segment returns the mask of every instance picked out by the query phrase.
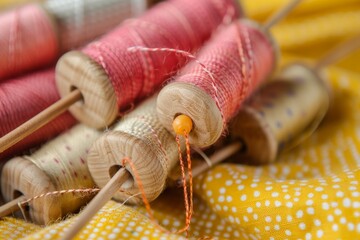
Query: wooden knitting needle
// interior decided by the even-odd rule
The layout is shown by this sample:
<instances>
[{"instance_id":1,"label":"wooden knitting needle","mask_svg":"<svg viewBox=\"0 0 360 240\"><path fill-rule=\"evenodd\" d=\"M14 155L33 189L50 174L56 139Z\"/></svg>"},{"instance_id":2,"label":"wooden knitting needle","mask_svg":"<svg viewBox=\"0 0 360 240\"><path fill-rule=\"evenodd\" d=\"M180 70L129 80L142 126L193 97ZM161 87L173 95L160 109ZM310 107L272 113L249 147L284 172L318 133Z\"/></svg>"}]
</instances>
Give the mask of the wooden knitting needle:
<instances>
[{"instance_id":1,"label":"wooden knitting needle","mask_svg":"<svg viewBox=\"0 0 360 240\"><path fill-rule=\"evenodd\" d=\"M80 90L76 89L66 96L62 98L52 105L37 115L21 125L12 131L0 138L0 153L4 151L18 142L24 138L37 130L54 119L62 113L66 111L69 107L78 101L82 100L82 95Z\"/></svg>"},{"instance_id":2,"label":"wooden knitting needle","mask_svg":"<svg viewBox=\"0 0 360 240\"><path fill-rule=\"evenodd\" d=\"M130 173L124 168L123 168L116 172L116 173L111 179L100 191L86 207L79 216L70 228L64 235L63 239L73 239L76 235L91 219L115 194L119 190L123 183L131 177Z\"/></svg>"},{"instance_id":3,"label":"wooden knitting needle","mask_svg":"<svg viewBox=\"0 0 360 240\"><path fill-rule=\"evenodd\" d=\"M0 218L4 217L11 214L12 213L18 210L19 210L19 203L26 200L26 198L25 196L21 196L1 206L0 207Z\"/></svg>"}]
</instances>

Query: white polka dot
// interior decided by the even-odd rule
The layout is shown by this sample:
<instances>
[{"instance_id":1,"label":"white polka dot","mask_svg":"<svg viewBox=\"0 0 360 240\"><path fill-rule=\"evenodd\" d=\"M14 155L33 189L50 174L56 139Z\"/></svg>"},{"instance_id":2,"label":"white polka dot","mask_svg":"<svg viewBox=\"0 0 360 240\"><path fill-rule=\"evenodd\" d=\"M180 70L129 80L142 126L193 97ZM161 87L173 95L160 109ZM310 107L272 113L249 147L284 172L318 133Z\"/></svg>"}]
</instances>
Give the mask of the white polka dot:
<instances>
[{"instance_id":1,"label":"white polka dot","mask_svg":"<svg viewBox=\"0 0 360 240\"><path fill-rule=\"evenodd\" d=\"M260 208L261 206L261 202L256 202L256 207Z\"/></svg>"},{"instance_id":2,"label":"white polka dot","mask_svg":"<svg viewBox=\"0 0 360 240\"><path fill-rule=\"evenodd\" d=\"M320 192L324 190L325 189L321 187L317 187L316 186L315 191Z\"/></svg>"},{"instance_id":3,"label":"white polka dot","mask_svg":"<svg viewBox=\"0 0 360 240\"><path fill-rule=\"evenodd\" d=\"M227 190L223 187L219 189L219 192L222 194L224 194L226 191Z\"/></svg>"},{"instance_id":4,"label":"white polka dot","mask_svg":"<svg viewBox=\"0 0 360 240\"><path fill-rule=\"evenodd\" d=\"M239 185L238 184L237 189L241 191L242 190L246 187L243 185Z\"/></svg>"},{"instance_id":5,"label":"white polka dot","mask_svg":"<svg viewBox=\"0 0 360 240\"><path fill-rule=\"evenodd\" d=\"M280 230L280 226L277 224L275 225L274 226L274 230L278 230L276 231Z\"/></svg>"},{"instance_id":6,"label":"white polka dot","mask_svg":"<svg viewBox=\"0 0 360 240\"><path fill-rule=\"evenodd\" d=\"M232 196L227 196L226 199L227 202L232 202Z\"/></svg>"},{"instance_id":7,"label":"white polka dot","mask_svg":"<svg viewBox=\"0 0 360 240\"><path fill-rule=\"evenodd\" d=\"M291 215L287 215L287 221L290 222L293 220L292 216Z\"/></svg>"},{"instance_id":8,"label":"white polka dot","mask_svg":"<svg viewBox=\"0 0 360 240\"><path fill-rule=\"evenodd\" d=\"M279 195L279 193L278 192L274 192L270 195L273 197L278 197Z\"/></svg>"},{"instance_id":9,"label":"white polka dot","mask_svg":"<svg viewBox=\"0 0 360 240\"><path fill-rule=\"evenodd\" d=\"M335 209L334 213L336 214L334 215L341 215L342 213L343 212L339 209Z\"/></svg>"},{"instance_id":10,"label":"white polka dot","mask_svg":"<svg viewBox=\"0 0 360 240\"><path fill-rule=\"evenodd\" d=\"M237 208L235 207L233 207L231 208L232 212L236 213L237 212Z\"/></svg>"},{"instance_id":11,"label":"white polka dot","mask_svg":"<svg viewBox=\"0 0 360 240\"><path fill-rule=\"evenodd\" d=\"M350 231L354 231L355 229L355 225L352 223L348 223L348 228Z\"/></svg>"},{"instance_id":12,"label":"white polka dot","mask_svg":"<svg viewBox=\"0 0 360 240\"><path fill-rule=\"evenodd\" d=\"M115 239L117 237L116 234L113 233L108 235L108 239Z\"/></svg>"},{"instance_id":13,"label":"white polka dot","mask_svg":"<svg viewBox=\"0 0 360 240\"><path fill-rule=\"evenodd\" d=\"M270 201L268 200L265 201L265 206L268 206L266 207L270 206Z\"/></svg>"},{"instance_id":14,"label":"white polka dot","mask_svg":"<svg viewBox=\"0 0 360 240\"><path fill-rule=\"evenodd\" d=\"M340 223L343 224L345 224L347 222L345 217L341 217L340 219Z\"/></svg>"},{"instance_id":15,"label":"white polka dot","mask_svg":"<svg viewBox=\"0 0 360 240\"><path fill-rule=\"evenodd\" d=\"M323 204L322 202L322 209L325 210L329 210L330 207L328 203L324 202Z\"/></svg>"},{"instance_id":16,"label":"white polka dot","mask_svg":"<svg viewBox=\"0 0 360 240\"><path fill-rule=\"evenodd\" d=\"M270 191L274 188L272 186L268 186L264 189L267 191Z\"/></svg>"},{"instance_id":17,"label":"white polka dot","mask_svg":"<svg viewBox=\"0 0 360 240\"><path fill-rule=\"evenodd\" d=\"M253 183L249 186L252 188L254 188L258 186L258 184L254 183Z\"/></svg>"},{"instance_id":18,"label":"white polka dot","mask_svg":"<svg viewBox=\"0 0 360 240\"><path fill-rule=\"evenodd\" d=\"M210 190L209 189L206 193L207 196L210 197L212 196L212 191Z\"/></svg>"},{"instance_id":19,"label":"white polka dot","mask_svg":"<svg viewBox=\"0 0 360 240\"><path fill-rule=\"evenodd\" d=\"M242 201L246 201L247 197L245 194L243 194L240 199Z\"/></svg>"},{"instance_id":20,"label":"white polka dot","mask_svg":"<svg viewBox=\"0 0 360 240\"><path fill-rule=\"evenodd\" d=\"M260 195L260 191L255 191L254 193L254 197L259 197Z\"/></svg>"},{"instance_id":21,"label":"white polka dot","mask_svg":"<svg viewBox=\"0 0 360 240\"><path fill-rule=\"evenodd\" d=\"M317 237L321 238L323 235L323 231L322 230L318 230L317 233Z\"/></svg>"},{"instance_id":22,"label":"white polka dot","mask_svg":"<svg viewBox=\"0 0 360 240\"><path fill-rule=\"evenodd\" d=\"M326 194L322 194L321 198L324 200L328 199L328 195Z\"/></svg>"},{"instance_id":23,"label":"white polka dot","mask_svg":"<svg viewBox=\"0 0 360 240\"><path fill-rule=\"evenodd\" d=\"M334 231L338 231L338 225L337 224L333 224L332 227L333 232Z\"/></svg>"},{"instance_id":24,"label":"white polka dot","mask_svg":"<svg viewBox=\"0 0 360 240\"><path fill-rule=\"evenodd\" d=\"M275 202L275 206L278 207L282 206L281 205L281 202L277 200Z\"/></svg>"},{"instance_id":25,"label":"white polka dot","mask_svg":"<svg viewBox=\"0 0 360 240\"><path fill-rule=\"evenodd\" d=\"M303 211L302 210L298 210L296 213L296 217L298 218L302 218L303 216Z\"/></svg>"},{"instance_id":26,"label":"white polka dot","mask_svg":"<svg viewBox=\"0 0 360 240\"><path fill-rule=\"evenodd\" d=\"M336 194L337 197L343 197L344 195L345 194L341 191L338 191Z\"/></svg>"},{"instance_id":27,"label":"white polka dot","mask_svg":"<svg viewBox=\"0 0 360 240\"><path fill-rule=\"evenodd\" d=\"M308 209L307 207L307 212L309 215L313 215L315 211L313 207L309 207Z\"/></svg>"},{"instance_id":28,"label":"white polka dot","mask_svg":"<svg viewBox=\"0 0 360 240\"><path fill-rule=\"evenodd\" d=\"M222 194L221 196L218 197L218 202L224 202L225 198Z\"/></svg>"},{"instance_id":29,"label":"white polka dot","mask_svg":"<svg viewBox=\"0 0 360 240\"><path fill-rule=\"evenodd\" d=\"M310 233L306 233L305 238L307 240L311 240L312 238L312 234Z\"/></svg>"},{"instance_id":30,"label":"white polka dot","mask_svg":"<svg viewBox=\"0 0 360 240\"><path fill-rule=\"evenodd\" d=\"M292 234L290 230L286 230L285 233L287 236L291 236L291 234Z\"/></svg>"},{"instance_id":31,"label":"white polka dot","mask_svg":"<svg viewBox=\"0 0 360 240\"><path fill-rule=\"evenodd\" d=\"M255 212L253 215L254 220L257 220L258 218L258 216Z\"/></svg>"},{"instance_id":32,"label":"white polka dot","mask_svg":"<svg viewBox=\"0 0 360 240\"><path fill-rule=\"evenodd\" d=\"M299 228L302 230L304 230L306 227L305 223L301 222L299 225Z\"/></svg>"},{"instance_id":33,"label":"white polka dot","mask_svg":"<svg viewBox=\"0 0 360 240\"><path fill-rule=\"evenodd\" d=\"M319 226L317 227L321 226L321 221L319 219L315 219L314 222L315 226Z\"/></svg>"},{"instance_id":34,"label":"white polka dot","mask_svg":"<svg viewBox=\"0 0 360 240\"><path fill-rule=\"evenodd\" d=\"M247 216L243 216L243 220L246 222L249 222L249 220Z\"/></svg>"},{"instance_id":35,"label":"white polka dot","mask_svg":"<svg viewBox=\"0 0 360 240\"><path fill-rule=\"evenodd\" d=\"M233 181L231 180L227 180L225 183L226 186L231 186L233 183Z\"/></svg>"},{"instance_id":36,"label":"white polka dot","mask_svg":"<svg viewBox=\"0 0 360 240\"><path fill-rule=\"evenodd\" d=\"M310 198L314 197L314 194L313 193L309 193L307 196Z\"/></svg>"},{"instance_id":37,"label":"white polka dot","mask_svg":"<svg viewBox=\"0 0 360 240\"><path fill-rule=\"evenodd\" d=\"M293 207L293 203L291 202L287 202L286 205L288 208L292 208Z\"/></svg>"},{"instance_id":38,"label":"white polka dot","mask_svg":"<svg viewBox=\"0 0 360 240\"><path fill-rule=\"evenodd\" d=\"M343 202L343 206L347 208L350 207L351 207L351 200L348 198L344 198Z\"/></svg>"},{"instance_id":39,"label":"white polka dot","mask_svg":"<svg viewBox=\"0 0 360 240\"><path fill-rule=\"evenodd\" d=\"M253 212L253 208L252 207L248 207L247 210L248 213L252 213Z\"/></svg>"},{"instance_id":40,"label":"white polka dot","mask_svg":"<svg viewBox=\"0 0 360 240\"><path fill-rule=\"evenodd\" d=\"M279 222L281 222L281 216L279 215L276 216L276 221Z\"/></svg>"},{"instance_id":41,"label":"white polka dot","mask_svg":"<svg viewBox=\"0 0 360 240\"><path fill-rule=\"evenodd\" d=\"M270 231L270 226L265 226L265 230L268 231Z\"/></svg>"},{"instance_id":42,"label":"white polka dot","mask_svg":"<svg viewBox=\"0 0 360 240\"><path fill-rule=\"evenodd\" d=\"M313 200L310 199L306 201L306 205L308 206L312 206L313 204Z\"/></svg>"}]
</instances>

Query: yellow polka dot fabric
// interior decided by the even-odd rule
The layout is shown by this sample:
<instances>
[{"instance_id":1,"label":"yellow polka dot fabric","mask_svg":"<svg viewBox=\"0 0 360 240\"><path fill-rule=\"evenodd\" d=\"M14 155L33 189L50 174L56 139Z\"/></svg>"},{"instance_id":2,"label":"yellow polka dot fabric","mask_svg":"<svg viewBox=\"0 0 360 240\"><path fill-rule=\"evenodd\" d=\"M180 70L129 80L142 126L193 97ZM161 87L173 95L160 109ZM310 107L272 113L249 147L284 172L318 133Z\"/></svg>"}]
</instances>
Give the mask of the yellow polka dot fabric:
<instances>
[{"instance_id":1,"label":"yellow polka dot fabric","mask_svg":"<svg viewBox=\"0 0 360 240\"><path fill-rule=\"evenodd\" d=\"M332 102L329 112L317 131L312 136L295 148L281 154L276 162L270 165L252 166L242 164L243 159L231 159L231 162L221 164L195 179L194 216L191 223L190 238L211 239L360 239L360 51L356 51L338 64L325 69L322 73L328 80L332 90ZM281 66L294 60L304 59L314 62L336 43L360 33L360 2L356 0L304 0L304 4L297 9L291 16L272 30L279 43L282 54ZM102 209L78 235L75 239L185 239L187 235L173 233L184 226L185 218L182 189L167 189L151 206L159 226L148 218L144 207L127 206L111 201ZM0 239L60 239L65 230L77 219L76 215L53 225L41 227L12 218L6 218L0 221ZM288 1L282 0L242 0L248 16L261 20Z\"/></svg>"}]
</instances>

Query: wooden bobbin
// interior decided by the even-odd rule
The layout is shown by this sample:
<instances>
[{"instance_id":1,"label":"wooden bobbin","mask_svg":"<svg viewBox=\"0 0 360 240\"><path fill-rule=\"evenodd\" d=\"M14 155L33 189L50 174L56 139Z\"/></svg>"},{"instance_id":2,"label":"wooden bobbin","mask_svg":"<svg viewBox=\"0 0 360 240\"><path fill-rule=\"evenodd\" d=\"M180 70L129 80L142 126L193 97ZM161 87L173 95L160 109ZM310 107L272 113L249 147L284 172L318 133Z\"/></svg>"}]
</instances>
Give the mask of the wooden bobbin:
<instances>
[{"instance_id":1,"label":"wooden bobbin","mask_svg":"<svg viewBox=\"0 0 360 240\"><path fill-rule=\"evenodd\" d=\"M253 95L230 124L230 134L232 139L241 139L245 145L245 150L241 154L244 160L254 164L272 163L283 149L292 147L298 143L302 138L314 131L326 113L330 103L329 89L319 75L309 67L301 64L294 64L285 68L280 75L279 79L271 81L263 86L257 93Z\"/></svg>"},{"instance_id":2,"label":"wooden bobbin","mask_svg":"<svg viewBox=\"0 0 360 240\"><path fill-rule=\"evenodd\" d=\"M21 157L16 157L7 162L3 168L1 176L1 190L5 202L9 202L21 196L22 195L28 198L49 192L55 191L55 187L48 176L33 163ZM59 208L57 199L52 196L45 198L41 198L31 204L26 211L26 215L34 222L42 225L47 224L61 217L61 209Z\"/></svg>"},{"instance_id":3,"label":"wooden bobbin","mask_svg":"<svg viewBox=\"0 0 360 240\"><path fill-rule=\"evenodd\" d=\"M155 109L156 98L152 97L143 103L116 125L113 130L107 133L94 143L89 152L88 159L88 165L92 176L97 185L101 187L105 186L119 168L125 167L132 177L125 182L114 198L120 201L124 201L131 196L140 192L138 185L135 181L135 174L129 164L123 165L123 160L126 156L133 163L143 186L146 196L149 201L153 200L161 193L165 186L167 176L169 172L178 161L178 151L177 144L171 134L162 126L158 120ZM128 202L134 204L142 204L141 194L129 199Z\"/></svg>"},{"instance_id":4,"label":"wooden bobbin","mask_svg":"<svg viewBox=\"0 0 360 240\"><path fill-rule=\"evenodd\" d=\"M217 106L214 99L200 87L188 83L178 82L173 82L164 87L159 93L157 101L157 112L161 123L174 135L175 135L172 125L174 118L179 115L182 114L189 116L193 122L193 128L189 135L190 143L199 147L206 147L215 143L224 131L224 122L222 118L220 110ZM267 31L263 30L261 26L255 22L248 20L241 20L241 23L259 31L269 42L273 46L274 58L277 59L278 49L272 37ZM273 62L273 68L274 70L276 61Z\"/></svg>"},{"instance_id":5,"label":"wooden bobbin","mask_svg":"<svg viewBox=\"0 0 360 240\"><path fill-rule=\"evenodd\" d=\"M75 89L79 89L82 95L83 101L79 101L71 106L69 109L72 114L81 122L89 126L96 128L102 128L111 124L116 118L118 111L115 92L109 79L104 69L97 63L84 54L78 51L72 51L63 55L59 60L56 67L56 81L59 92L61 96L65 96Z\"/></svg>"},{"instance_id":6,"label":"wooden bobbin","mask_svg":"<svg viewBox=\"0 0 360 240\"><path fill-rule=\"evenodd\" d=\"M5 200L10 201L22 195L29 199L36 196L50 192L55 191L86 188L93 188L95 185L92 179L85 160L88 149L93 142L100 136L100 132L79 124L67 132L49 142L30 156L19 157L12 159L4 165L1 177L1 188ZM35 223L42 224L47 224L76 211L87 202L90 200L90 196L81 197L70 194L62 194L64 195L48 196L39 198L29 203L29 216Z\"/></svg>"}]
</instances>

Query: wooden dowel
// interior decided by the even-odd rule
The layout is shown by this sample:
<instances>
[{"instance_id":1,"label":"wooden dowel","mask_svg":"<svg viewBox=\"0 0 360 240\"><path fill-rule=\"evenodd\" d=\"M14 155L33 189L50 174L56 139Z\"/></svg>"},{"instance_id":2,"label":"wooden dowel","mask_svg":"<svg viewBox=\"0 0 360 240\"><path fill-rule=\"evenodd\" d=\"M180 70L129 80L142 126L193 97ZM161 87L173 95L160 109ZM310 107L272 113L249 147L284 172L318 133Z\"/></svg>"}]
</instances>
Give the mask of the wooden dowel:
<instances>
[{"instance_id":1,"label":"wooden dowel","mask_svg":"<svg viewBox=\"0 0 360 240\"><path fill-rule=\"evenodd\" d=\"M197 177L198 176L202 173L209 169L213 166L223 161L234 154L239 151L243 148L243 144L240 142L235 142L219 150L209 157L209 159L212 165L210 166L207 162L203 162L203 163L193 168L192 173L193 177ZM182 184L182 180L180 176L176 181L176 185L181 186ZM189 179L189 177L187 173L186 175L186 181L190 180Z\"/></svg>"},{"instance_id":2,"label":"wooden dowel","mask_svg":"<svg viewBox=\"0 0 360 240\"><path fill-rule=\"evenodd\" d=\"M275 13L263 24L263 29L268 31L270 28L280 21L292 10L300 3L301 3L302 0L292 0L291 2Z\"/></svg>"},{"instance_id":3,"label":"wooden dowel","mask_svg":"<svg viewBox=\"0 0 360 240\"><path fill-rule=\"evenodd\" d=\"M70 228L64 235L63 239L73 239L76 235L91 219L115 194L119 190L123 183L131 177L130 173L124 168L123 168L118 171L104 187L100 191L95 197L86 207L80 214L74 223Z\"/></svg>"},{"instance_id":4,"label":"wooden dowel","mask_svg":"<svg viewBox=\"0 0 360 240\"><path fill-rule=\"evenodd\" d=\"M18 204L18 203L26 200L26 198L25 196L21 196L5 204L0 207L0 218L10 215L12 213L18 211L16 210L20 210Z\"/></svg>"},{"instance_id":5,"label":"wooden dowel","mask_svg":"<svg viewBox=\"0 0 360 240\"><path fill-rule=\"evenodd\" d=\"M55 118L65 111L73 104L82 99L82 95L80 90L76 89L69 94L38 114L12 131L7 134L0 139L0 153L4 151L23 139Z\"/></svg>"},{"instance_id":6,"label":"wooden dowel","mask_svg":"<svg viewBox=\"0 0 360 240\"><path fill-rule=\"evenodd\" d=\"M315 70L319 70L327 66L335 63L339 61L346 56L357 49L360 48L360 34L356 36L345 42L340 44L323 57L319 60L317 62L314 67Z\"/></svg>"}]
</instances>

